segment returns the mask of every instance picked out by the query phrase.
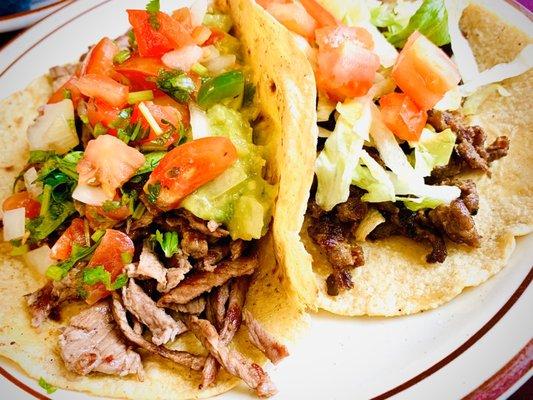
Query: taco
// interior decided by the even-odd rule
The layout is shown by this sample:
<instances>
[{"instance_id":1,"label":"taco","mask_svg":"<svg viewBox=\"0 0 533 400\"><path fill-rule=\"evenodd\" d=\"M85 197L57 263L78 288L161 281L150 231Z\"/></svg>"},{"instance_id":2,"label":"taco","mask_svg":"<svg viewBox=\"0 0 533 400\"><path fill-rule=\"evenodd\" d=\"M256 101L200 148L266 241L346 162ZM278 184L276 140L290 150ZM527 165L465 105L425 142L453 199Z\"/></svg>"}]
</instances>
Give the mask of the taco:
<instances>
[{"instance_id":1,"label":"taco","mask_svg":"<svg viewBox=\"0 0 533 400\"><path fill-rule=\"evenodd\" d=\"M314 89L307 89L313 71L304 67L291 67L287 55L297 50L280 51L279 44L262 39L262 31L287 41L285 30L259 9L248 6L248 1L236 0L216 7L203 1L167 14L159 10L159 1L150 1L145 10L126 10L132 29L119 39L101 38L77 63L51 68L49 73L1 102L2 171L0 175L4 240L0 262L2 309L0 316L0 354L16 363L45 389L63 388L101 396L137 399L206 398L230 389L242 380L260 396L270 396L277 390L261 366L268 358L275 364L288 355L286 344L302 329L307 316L285 266L296 249L300 222L279 218L272 229L271 216L283 215L288 202L305 204L308 182L293 185L284 174L282 166L315 161L305 153L306 136L283 142L281 123L290 117L298 121L314 100ZM275 238L276 232L294 233L286 241ZM305 100L297 103L288 98L288 93Z\"/></svg>"},{"instance_id":2,"label":"taco","mask_svg":"<svg viewBox=\"0 0 533 400\"><path fill-rule=\"evenodd\" d=\"M533 166L530 131L532 114L526 99L532 87L532 47L530 36L507 24L482 6L459 1L428 0L420 1L360 1L356 2L303 0L283 2L262 0L258 4L293 33L293 40L306 55L314 70L318 95L316 111L311 108L305 118L318 121L319 140L308 143L308 150L317 156L314 170L294 170L293 182L309 175L315 175L301 236L312 260L300 274L315 276L315 284L309 279L293 283L303 293L319 293L310 304L338 314L389 316L410 314L434 308L452 299L466 288L479 285L504 267L515 245L515 237L531 232L533 225L533 186L527 174ZM286 132L287 137L300 132Z\"/></svg>"}]
</instances>

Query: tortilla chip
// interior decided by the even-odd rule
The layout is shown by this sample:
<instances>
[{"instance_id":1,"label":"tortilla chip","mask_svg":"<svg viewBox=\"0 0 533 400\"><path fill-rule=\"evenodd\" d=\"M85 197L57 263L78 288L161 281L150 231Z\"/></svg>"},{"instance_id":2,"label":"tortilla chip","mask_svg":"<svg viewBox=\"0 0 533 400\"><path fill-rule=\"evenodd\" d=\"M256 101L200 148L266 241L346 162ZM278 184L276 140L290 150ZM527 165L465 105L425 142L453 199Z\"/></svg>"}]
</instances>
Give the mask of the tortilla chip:
<instances>
[{"instance_id":1,"label":"tortilla chip","mask_svg":"<svg viewBox=\"0 0 533 400\"><path fill-rule=\"evenodd\" d=\"M508 97L493 95L482 105L480 113L473 122L479 124L487 131L489 144L496 136L505 135L510 138L510 150L508 156L493 163L491 177L474 175L480 197L480 211L474 218L479 232L483 237L480 249L475 249L447 242L449 254L444 264L427 264L424 259L430 249L406 238L396 237L374 243L364 242L363 247L366 261L364 266L356 268L353 272L354 288L335 297L328 296L325 281L331 270L327 261L308 237L305 223L301 233L302 239L313 258L313 267L319 289L318 306L333 313L354 316L358 315L391 316L410 314L437 307L452 299L468 287L477 286L501 270L506 264L515 246L514 236L527 234L533 230L533 184L528 174L533 168L532 133L533 119L528 98L533 89L533 72L529 71L521 76L505 81L503 85L512 95ZM463 15L461 25L472 46L481 68L485 69L501 62L510 62L530 40L526 34L513 27L506 25L496 16L479 6L470 4Z\"/></svg>"},{"instance_id":2,"label":"tortilla chip","mask_svg":"<svg viewBox=\"0 0 533 400\"><path fill-rule=\"evenodd\" d=\"M47 320L39 331L32 328L23 296L41 287L46 279L37 275L20 260L7 255L10 246L4 243L0 248L0 293L4 307L0 316L0 355L13 360L30 376L36 379L41 377L54 386L65 389L87 392L99 396L138 399L175 399L206 398L227 391L241 381L222 371L213 387L200 391L201 374L139 349L146 375L142 383L135 378L124 378L95 373L82 377L66 370L58 351L58 337L62 324ZM268 40L259 40L259 29L266 28L274 35L287 34L273 21L265 19L261 11L247 0L231 1L230 10L244 44L255 43L247 55L251 60L253 69L263 65L253 60L261 55L269 55L269 65L257 76L258 96L262 103L264 117L272 122L268 144L272 152L267 167L267 174L272 182L279 184L284 194L280 194L274 213L278 216L284 212L287 201L305 203L307 196L307 181L288 189L283 163L297 163L281 136L281 117L286 119L291 112L301 113L308 108L298 103L301 97L314 99L315 93L303 93L295 77L281 72L285 70L288 60L271 49L272 43ZM273 238L272 231L260 241L260 268L255 275L247 296L246 306L270 333L285 342L292 342L308 323L305 305L292 286L294 273L285 268L287 260L300 260L305 258L292 256L288 249L297 238L299 223L290 220L274 223L273 233L285 230L293 234L292 242ZM0 119L3 144L13 161L12 173L0 171L0 200L10 194L14 176L19 172L27 158L27 146L24 139L27 127L36 116L38 106L44 104L51 92L46 78L41 78L22 92L14 94L0 104L0 109L7 112ZM242 328L233 342L238 349L258 362L265 363L265 357L248 342L246 329ZM172 348L189 350L195 353L204 351L192 334L185 334L172 344ZM65 322L84 305L66 306L62 313ZM280 89L273 92L268 91L272 82ZM279 255L278 262L274 256L276 252L290 255ZM293 93L297 98L289 98L288 93ZM299 216L303 214L303 209L298 209ZM313 159L305 161L312 165ZM13 129L16 120L17 128Z\"/></svg>"}]
</instances>

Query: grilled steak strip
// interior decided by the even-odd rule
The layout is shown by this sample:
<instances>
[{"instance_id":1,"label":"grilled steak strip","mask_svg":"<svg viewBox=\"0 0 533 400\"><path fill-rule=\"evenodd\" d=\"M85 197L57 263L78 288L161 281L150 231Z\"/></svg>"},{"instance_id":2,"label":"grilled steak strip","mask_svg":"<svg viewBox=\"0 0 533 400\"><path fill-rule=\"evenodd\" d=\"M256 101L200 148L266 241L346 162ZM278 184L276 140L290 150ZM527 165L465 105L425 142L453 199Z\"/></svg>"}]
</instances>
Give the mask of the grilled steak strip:
<instances>
[{"instance_id":1,"label":"grilled steak strip","mask_svg":"<svg viewBox=\"0 0 533 400\"><path fill-rule=\"evenodd\" d=\"M274 364L278 364L283 359L289 355L288 350L285 345L276 340L271 334L267 332L264 328L253 316L248 310L243 310L243 318L246 325L248 327L249 337L253 345L263 352Z\"/></svg>"},{"instance_id":2,"label":"grilled steak strip","mask_svg":"<svg viewBox=\"0 0 533 400\"><path fill-rule=\"evenodd\" d=\"M229 232L217 225L211 224L208 221L206 224L206 221L197 217L189 211L185 209L180 209L179 211L180 215L186 220L191 228L203 234L217 239L229 236Z\"/></svg>"},{"instance_id":3,"label":"grilled steak strip","mask_svg":"<svg viewBox=\"0 0 533 400\"><path fill-rule=\"evenodd\" d=\"M226 311L226 303L229 297L229 281L217 288L212 291L208 297L206 310L207 318L215 327L219 333L223 324Z\"/></svg>"},{"instance_id":4,"label":"grilled steak strip","mask_svg":"<svg viewBox=\"0 0 533 400\"><path fill-rule=\"evenodd\" d=\"M193 268L186 255L182 254L176 254L172 260L175 266L170 268L167 268L166 273L166 283L165 287L160 287L158 284L158 291L165 293L176 287L185 277L188 272Z\"/></svg>"},{"instance_id":5,"label":"grilled steak strip","mask_svg":"<svg viewBox=\"0 0 533 400\"><path fill-rule=\"evenodd\" d=\"M435 227L453 241L457 243L463 243L472 247L480 247L480 236L476 230L475 223L467 207L462 199L456 199L449 205L441 205L434 209L429 211L428 215L430 220Z\"/></svg>"},{"instance_id":6,"label":"grilled steak strip","mask_svg":"<svg viewBox=\"0 0 533 400\"><path fill-rule=\"evenodd\" d=\"M157 345L161 345L173 340L178 335L187 330L184 324L180 321L176 321L161 308L157 307L154 301L135 283L134 279L130 279L127 286L122 287L122 297L126 308L130 312L142 323L148 327L152 333L152 342Z\"/></svg>"},{"instance_id":7,"label":"grilled steak strip","mask_svg":"<svg viewBox=\"0 0 533 400\"><path fill-rule=\"evenodd\" d=\"M168 308L182 313L199 315L205 310L206 304L206 300L202 295L184 304L169 304Z\"/></svg>"},{"instance_id":8,"label":"grilled steak strip","mask_svg":"<svg viewBox=\"0 0 533 400\"><path fill-rule=\"evenodd\" d=\"M203 293L210 291L213 287L217 287L222 285L230 279L234 277L246 275L251 275L257 267L258 263L257 256L251 256L247 257L242 257L234 261L230 260L224 261L212 272L201 271L190 274L176 287L169 292L162 296L158 303L159 307L167 307L170 303L185 304Z\"/></svg>"},{"instance_id":9,"label":"grilled steak strip","mask_svg":"<svg viewBox=\"0 0 533 400\"><path fill-rule=\"evenodd\" d=\"M244 276L232 279L227 308L222 326L219 330L220 339L225 345L229 344L240 327L242 320L242 311L249 285L249 278ZM202 387L206 387L215 382L218 371L218 364L213 356L209 356L203 371L203 378Z\"/></svg>"},{"instance_id":10,"label":"grilled steak strip","mask_svg":"<svg viewBox=\"0 0 533 400\"><path fill-rule=\"evenodd\" d=\"M132 278L140 278L144 279L147 278L155 279L158 283L158 290L161 291L166 287L167 283L167 277L166 279L167 272L157 257L147 245L143 245L138 264L130 264L134 268L128 268L128 276Z\"/></svg>"},{"instance_id":11,"label":"grilled steak strip","mask_svg":"<svg viewBox=\"0 0 533 400\"><path fill-rule=\"evenodd\" d=\"M233 349L228 348L221 340L213 325L204 319L200 319L195 316L184 316L183 319L188 327L200 341L203 345L230 374L240 377L247 385L255 390L258 396L263 397L268 397L275 394L276 390L267 373L258 365L242 355L241 353Z\"/></svg>"},{"instance_id":12,"label":"grilled steak strip","mask_svg":"<svg viewBox=\"0 0 533 400\"><path fill-rule=\"evenodd\" d=\"M96 304L72 318L69 324L59 337L59 344L60 354L63 359L67 369L81 375L86 375L92 371L96 371L108 374L123 376L131 374L137 374L139 379L143 379L144 373L140 356L132 350L128 349L122 340L120 333L112 317L108 301L104 301Z\"/></svg>"},{"instance_id":13,"label":"grilled steak strip","mask_svg":"<svg viewBox=\"0 0 533 400\"><path fill-rule=\"evenodd\" d=\"M121 302L120 297L117 293L114 293L112 303L112 313L115 320L125 338L134 344L152 353L157 354L178 364L183 365L198 371L202 369L205 362L205 357L192 354L187 352L168 349L164 346L157 346L143 338L140 334L135 332L130 326L127 320L126 310L125 309Z\"/></svg>"}]
</instances>

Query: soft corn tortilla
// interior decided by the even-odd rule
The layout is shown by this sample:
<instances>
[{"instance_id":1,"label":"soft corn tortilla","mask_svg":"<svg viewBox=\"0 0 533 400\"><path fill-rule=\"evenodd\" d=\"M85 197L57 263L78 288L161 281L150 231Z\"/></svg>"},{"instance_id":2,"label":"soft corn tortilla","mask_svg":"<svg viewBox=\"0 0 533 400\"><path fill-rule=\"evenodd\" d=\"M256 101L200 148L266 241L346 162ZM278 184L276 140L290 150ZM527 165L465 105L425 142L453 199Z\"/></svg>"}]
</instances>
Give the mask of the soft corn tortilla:
<instances>
[{"instance_id":1,"label":"soft corn tortilla","mask_svg":"<svg viewBox=\"0 0 533 400\"><path fill-rule=\"evenodd\" d=\"M510 150L508 156L492 163L492 178L474 174L480 197L480 209L478 215L474 217L478 231L483 237L480 249L474 249L448 242L449 255L443 264L429 264L424 261L429 248L406 238L395 237L373 243L366 242L362 245L366 261L364 266L356 268L353 272L354 288L335 297L328 296L325 281L331 270L327 261L307 235L307 222L301 230L302 240L313 259L312 266L319 292L316 304L321 308L337 314L353 316L363 315L388 316L411 314L437 307L451 300L466 288L479 285L498 272L506 265L515 245L515 236L529 234L533 228L533 183L529 174L533 169L533 138L531 130L533 119L528 99L533 89L533 70L520 76L506 81L502 84L512 94L508 97L492 95L482 106L479 113L471 122L482 126L487 131L489 144L496 136L505 135L510 138ZM469 41L482 70L499 63L511 61L532 40L526 34L511 26L506 25L495 15L478 5L470 5L465 11L461 20L461 27ZM314 153L316 147L310 141L308 150ZM310 109L308 118L315 117ZM308 293L308 288L302 286L301 290Z\"/></svg>"},{"instance_id":2,"label":"soft corn tortilla","mask_svg":"<svg viewBox=\"0 0 533 400\"><path fill-rule=\"evenodd\" d=\"M276 43L260 39L262 30L287 42L286 32L247 0L233 0L227 4L239 31L251 65L256 74L257 92L263 106L262 114L270 123L269 138L261 138L270 150L267 171L270 182L278 184L281 191L274 212L277 220L271 231L260 243L260 269L255 275L247 297L246 306L271 333L283 341L291 343L306 324L307 320L304 303L292 286L297 278L286 266L292 261L296 266L306 261L303 245L299 244L298 234L308 193L307 188L312 176L295 185L284 174L283 164L295 166L302 161L312 166L314 160L306 153L307 137L282 141L282 124L297 127L293 120L298 121L308 108L307 102L314 102L315 94L302 79L312 79L312 72L303 56L295 56L290 59L300 68L289 68L289 52L275 50ZM66 370L58 351L58 336L62 325L48 320L39 331L32 328L23 296L41 287L46 282L19 259L8 256L8 244L0 245L0 297L3 301L0 316L0 355L12 360L34 379L42 377L49 383L60 388L87 392L99 396L136 399L181 399L210 397L228 390L241 381L222 371L215 385L205 390L200 390L201 374L140 350L146 375L143 383L134 378L123 378L95 373L82 377ZM52 90L46 76L35 81L26 89L0 102L0 149L2 162L0 172L0 200L10 194L14 178L23 166L28 155L25 132L37 114L38 107L45 103ZM238 349L258 362L265 362L264 357L247 342L245 327L236 336L235 344ZM186 334L173 344L173 348L188 349L196 353L204 351L192 334ZM300 219L282 218L288 203L300 204L297 210ZM79 304L66 306L62 314L65 322L81 308ZM273 239L276 233L287 237Z\"/></svg>"}]
</instances>

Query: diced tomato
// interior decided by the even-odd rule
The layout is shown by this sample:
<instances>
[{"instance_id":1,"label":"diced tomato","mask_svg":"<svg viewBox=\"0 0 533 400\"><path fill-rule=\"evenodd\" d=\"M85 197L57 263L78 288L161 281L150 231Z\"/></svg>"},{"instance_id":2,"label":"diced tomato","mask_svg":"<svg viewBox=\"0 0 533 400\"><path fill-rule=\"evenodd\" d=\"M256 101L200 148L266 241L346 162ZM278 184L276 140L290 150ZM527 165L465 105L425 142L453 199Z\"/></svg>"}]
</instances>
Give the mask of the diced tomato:
<instances>
[{"instance_id":1,"label":"diced tomato","mask_svg":"<svg viewBox=\"0 0 533 400\"><path fill-rule=\"evenodd\" d=\"M427 115L426 111L422 110L406 95L402 93L390 93L380 98L381 114L383 121L386 125L398 138L406 140L418 140L427 120Z\"/></svg>"},{"instance_id":2,"label":"diced tomato","mask_svg":"<svg viewBox=\"0 0 533 400\"><path fill-rule=\"evenodd\" d=\"M143 10L127 10L130 22L133 28L134 34L137 41L139 53L142 57L158 57L171 50L193 42L192 38L187 28L180 22L166 14L161 12L157 13L157 22L159 26L157 30L151 25L149 13Z\"/></svg>"},{"instance_id":3,"label":"diced tomato","mask_svg":"<svg viewBox=\"0 0 533 400\"><path fill-rule=\"evenodd\" d=\"M26 191L21 192L15 193L5 199L2 205L3 211L11 210L23 207L25 208L25 216L31 219L36 217L40 214L41 203L31 197L30 193Z\"/></svg>"},{"instance_id":4,"label":"diced tomato","mask_svg":"<svg viewBox=\"0 0 533 400\"><path fill-rule=\"evenodd\" d=\"M424 110L428 110L441 100L445 93L457 86L461 79L458 69L448 56L439 48L423 35L416 31L409 38L406 44L402 50L392 70L392 76L396 83L408 96L412 98L417 105Z\"/></svg>"},{"instance_id":5,"label":"diced tomato","mask_svg":"<svg viewBox=\"0 0 533 400\"><path fill-rule=\"evenodd\" d=\"M319 88L325 92L334 100L343 101L347 98L359 97L365 95L373 84L376 72L380 65L379 57L371 51L373 44L371 36L364 28L340 26L334 27L325 27L316 31L316 40L319 47L317 59L317 81Z\"/></svg>"},{"instance_id":6,"label":"diced tomato","mask_svg":"<svg viewBox=\"0 0 533 400\"><path fill-rule=\"evenodd\" d=\"M145 158L139 151L134 148L129 146L119 139L110 135L101 135L94 139L89 141L86 147L83 157L77 164L77 171L79 174L79 184L90 184L94 186L99 184L108 197L112 199L115 195L116 189L120 187L133 176L137 169L143 165Z\"/></svg>"},{"instance_id":7,"label":"diced tomato","mask_svg":"<svg viewBox=\"0 0 533 400\"><path fill-rule=\"evenodd\" d=\"M187 72L192 68L192 66L198 62L202 56L203 53L202 48L194 44L181 47L180 49L174 50L164 54L161 59L162 61L167 67L180 70Z\"/></svg>"},{"instance_id":8,"label":"diced tomato","mask_svg":"<svg viewBox=\"0 0 533 400\"><path fill-rule=\"evenodd\" d=\"M319 26L315 20L306 10L301 3L296 2L294 3L289 3L285 4L281 3L274 3L266 8L268 12L288 29L302 36L311 41L314 37L315 31Z\"/></svg>"},{"instance_id":9,"label":"diced tomato","mask_svg":"<svg viewBox=\"0 0 533 400\"><path fill-rule=\"evenodd\" d=\"M233 164L238 158L236 149L232 142L226 137L206 137L186 143L175 148L166 154L151 174L144 188L145 192L150 194L154 186L159 188L154 204L162 210L170 210L178 207L182 199L195 190L218 176Z\"/></svg>"},{"instance_id":10,"label":"diced tomato","mask_svg":"<svg viewBox=\"0 0 533 400\"><path fill-rule=\"evenodd\" d=\"M334 16L315 0L300 0L302 5L314 20L316 20L320 27L333 26L339 25L340 23Z\"/></svg>"},{"instance_id":11,"label":"diced tomato","mask_svg":"<svg viewBox=\"0 0 533 400\"><path fill-rule=\"evenodd\" d=\"M131 239L125 234L119 231L111 229L107 229L92 257L88 264L88 268L101 266L110 273L112 283L124 270L124 259L133 257L134 251L134 245ZM86 302L91 305L111 294L102 283L98 283L90 286L85 286L87 293Z\"/></svg>"},{"instance_id":12,"label":"diced tomato","mask_svg":"<svg viewBox=\"0 0 533 400\"><path fill-rule=\"evenodd\" d=\"M154 118L165 134L170 129L178 129L181 123L187 123L189 117L187 108L165 95L154 98L154 102L150 101L143 102L146 106L151 114ZM133 123L141 122L143 130L150 130L149 136L139 141L140 144L145 144L157 139L158 135L153 130L139 109L137 104L132 114L131 121ZM180 138L180 133L176 130L163 145L166 148Z\"/></svg>"},{"instance_id":13,"label":"diced tomato","mask_svg":"<svg viewBox=\"0 0 533 400\"><path fill-rule=\"evenodd\" d=\"M123 205L116 209L115 210L105 211L102 206L85 205L85 216L87 219L91 228L96 229L110 228L114 226L119 222L124 220L131 215L129 208L127 206Z\"/></svg>"},{"instance_id":14,"label":"diced tomato","mask_svg":"<svg viewBox=\"0 0 533 400\"><path fill-rule=\"evenodd\" d=\"M160 58L152 57L146 57L134 56L120 65L116 66L116 70L122 74L130 80L130 85L133 90L141 90L154 89L156 88L155 79L160 71L168 69L162 62Z\"/></svg>"},{"instance_id":15,"label":"diced tomato","mask_svg":"<svg viewBox=\"0 0 533 400\"><path fill-rule=\"evenodd\" d=\"M112 123L116 121L119 117L119 114L121 110L119 107L114 107L101 100L96 98L91 98L87 103L87 115L90 125L94 127L97 123L101 123L103 125L108 128L108 133L111 134L116 135L116 129L110 128Z\"/></svg>"},{"instance_id":16,"label":"diced tomato","mask_svg":"<svg viewBox=\"0 0 533 400\"><path fill-rule=\"evenodd\" d=\"M56 103L61 101L65 99L67 92L70 96L75 108L82 97L81 93L77 86L77 82L78 78L74 76L71 78L55 92L51 96L48 101L48 104Z\"/></svg>"},{"instance_id":17,"label":"diced tomato","mask_svg":"<svg viewBox=\"0 0 533 400\"><path fill-rule=\"evenodd\" d=\"M82 218L77 218L72 221L70 225L63 233L53 246L51 250L51 258L61 261L66 259L70 256L72 249L73 244L86 245L85 231L84 222Z\"/></svg>"},{"instance_id":18,"label":"diced tomato","mask_svg":"<svg viewBox=\"0 0 533 400\"><path fill-rule=\"evenodd\" d=\"M112 76L114 69L113 59L118 52L118 47L111 39L104 37L94 46L87 57L87 61L82 69L82 75L87 74L96 74L106 76Z\"/></svg>"},{"instance_id":19,"label":"diced tomato","mask_svg":"<svg viewBox=\"0 0 533 400\"><path fill-rule=\"evenodd\" d=\"M78 79L76 84L83 95L90 97L94 97L102 100L113 106L119 107L126 104L128 99L129 89L128 87L119 83L108 77L94 74L86 74Z\"/></svg>"}]
</instances>

